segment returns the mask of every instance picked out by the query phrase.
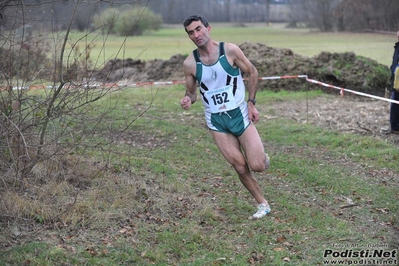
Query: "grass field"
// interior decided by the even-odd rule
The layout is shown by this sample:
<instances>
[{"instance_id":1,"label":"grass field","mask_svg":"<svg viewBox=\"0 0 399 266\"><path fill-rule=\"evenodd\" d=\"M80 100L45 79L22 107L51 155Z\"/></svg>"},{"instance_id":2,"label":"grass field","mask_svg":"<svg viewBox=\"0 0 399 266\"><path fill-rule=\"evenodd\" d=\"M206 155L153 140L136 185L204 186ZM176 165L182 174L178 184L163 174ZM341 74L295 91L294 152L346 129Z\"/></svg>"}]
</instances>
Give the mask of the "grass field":
<instances>
[{"instance_id":1,"label":"grass field","mask_svg":"<svg viewBox=\"0 0 399 266\"><path fill-rule=\"evenodd\" d=\"M77 177L80 183L91 185L78 189L66 178L30 187L29 191L39 196L34 199L28 197L27 203L15 196L15 206L23 205L21 212L31 212L32 221L18 220L0 230L0 243L4 247L0 252L0 265L262 265L321 265L333 256L322 257L329 250L336 252L371 250L391 252L398 249L398 167L399 149L391 143L371 137L340 133L278 117L261 122L257 126L272 161L271 169L256 175L273 211L262 220L248 220L249 216L255 211L255 202L239 182L234 171L220 155L204 125L201 105L196 103L190 111L183 111L178 103L184 89L180 86L154 89L131 89L114 95L106 101L119 100L120 109L111 114L114 129L127 111L132 112L152 102L151 108L124 133L112 147L104 146L92 155L96 162L107 162L109 174L105 175L103 170L92 177L90 159ZM320 92L276 93L263 91L258 94L260 112L273 115L272 103L278 102L285 103L325 97ZM57 214L57 208L77 197L70 212ZM338 258L358 264L361 258ZM395 258L388 254L386 258L373 258L390 262ZM100 143L98 134L91 142ZM112 135L105 133L101 136L106 139ZM48 216L57 217L55 223Z\"/></svg>"},{"instance_id":2,"label":"grass field","mask_svg":"<svg viewBox=\"0 0 399 266\"><path fill-rule=\"evenodd\" d=\"M10 189L4 191L0 203L14 216L1 216L0 243L0 265L246 265L326 265L336 257L344 265L370 261L369 266L384 262L388 265L396 265L399 245L398 193L399 151L397 144L371 136L337 132L280 116L273 106L279 103L292 105L305 100L316 101L322 97L338 97L323 94L319 91L301 92L280 92L260 91L257 96L262 119L257 125L266 150L271 157L271 169L255 174L272 208L272 213L260 220L247 219L255 212L256 203L240 183L235 172L218 151L205 126L201 103L194 104L189 111L183 111L178 103L184 92L184 86L160 87L130 88L110 94L92 109L99 113L104 106L118 101L117 108L106 114L110 118L87 142L84 155L79 158L79 149L66 158L52 158L53 161L64 160L68 171L53 174L54 178L43 180L37 169L37 181L24 179L23 193L19 194ZM261 28L237 28L244 31L239 33L234 29L221 28L213 32L215 37L235 42L240 38L250 41L257 41L261 32L273 39L271 46L291 47L298 53L316 53L328 47L333 48L355 47L369 55L374 54L377 46L387 50L389 60L394 38L382 35L351 35L339 34L339 39L334 38L334 34L318 34L304 30L291 30L276 26ZM192 49L191 44L181 29L169 28L159 32L129 39L125 57L132 57L146 47L145 58L168 57L178 52ZM126 116L140 112L148 107L148 111L143 114L121 135L118 131L124 124ZM306 44L306 38L315 42L313 48ZM337 45L347 39L352 45ZM373 38L378 44L370 43Z\"/></svg>"},{"instance_id":3,"label":"grass field","mask_svg":"<svg viewBox=\"0 0 399 266\"><path fill-rule=\"evenodd\" d=\"M288 48L301 55L310 57L318 54L323 51L334 52L340 53L349 51L375 60L387 66L391 64L394 43L397 41L395 33L390 34L370 33L322 33L315 30L286 28L284 24L273 24L269 26L261 24L230 25L216 23L211 25L213 27L211 34L214 40L232 42L238 44L245 42L263 43L276 48ZM115 57L120 58L136 58L144 60L157 59L167 59L176 54L187 54L193 50L194 46L188 38L182 26L178 25L170 25L156 32L149 32L141 36L137 36L125 38L116 36L108 36L104 46L104 37L93 34L88 37L89 42L95 38L95 45L91 55L93 59L100 55L99 62L101 63ZM78 40L83 35L81 33L73 35L74 40Z\"/></svg>"}]
</instances>

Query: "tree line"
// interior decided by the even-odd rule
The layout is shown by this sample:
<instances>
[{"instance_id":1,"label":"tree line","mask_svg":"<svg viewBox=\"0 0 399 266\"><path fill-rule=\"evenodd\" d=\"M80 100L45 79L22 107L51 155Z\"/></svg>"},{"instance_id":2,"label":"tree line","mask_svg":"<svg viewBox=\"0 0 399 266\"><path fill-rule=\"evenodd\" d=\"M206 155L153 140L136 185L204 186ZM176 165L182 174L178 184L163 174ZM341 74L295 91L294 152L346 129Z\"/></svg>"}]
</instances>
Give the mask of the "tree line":
<instances>
[{"instance_id":1,"label":"tree line","mask_svg":"<svg viewBox=\"0 0 399 266\"><path fill-rule=\"evenodd\" d=\"M14 29L27 24L50 30L65 30L73 13L75 12L72 27L77 30L83 31L93 27L93 18L108 9L128 5L150 10L161 17L164 23L173 24L180 24L187 16L199 13L207 17L210 22L286 22L293 26L301 26L317 28L323 31L359 31L363 30L396 31L399 24L399 6L396 1L388 0L263 0L141 0L104 1L100 0L81 1L78 9L74 10L76 1L44 0L0 0L0 29Z\"/></svg>"}]
</instances>

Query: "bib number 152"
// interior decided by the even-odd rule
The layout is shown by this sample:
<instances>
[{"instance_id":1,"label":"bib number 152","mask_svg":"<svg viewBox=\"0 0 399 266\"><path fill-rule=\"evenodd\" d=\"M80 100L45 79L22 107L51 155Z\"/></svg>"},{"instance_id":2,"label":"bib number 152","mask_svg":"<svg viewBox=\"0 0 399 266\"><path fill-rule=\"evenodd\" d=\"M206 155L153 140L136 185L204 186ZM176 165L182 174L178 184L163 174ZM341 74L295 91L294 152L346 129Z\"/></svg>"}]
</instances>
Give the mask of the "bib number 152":
<instances>
[{"instance_id":1,"label":"bib number 152","mask_svg":"<svg viewBox=\"0 0 399 266\"><path fill-rule=\"evenodd\" d=\"M228 103L229 101L229 97L227 96L229 96L227 92L223 92L221 93L215 94L211 96L211 98L213 101L214 105L219 105L224 103Z\"/></svg>"},{"instance_id":2,"label":"bib number 152","mask_svg":"<svg viewBox=\"0 0 399 266\"><path fill-rule=\"evenodd\" d=\"M227 86L206 92L206 96L210 99L209 101L209 105L212 113L216 113L224 111L228 111L236 108L235 98L234 97L232 87L231 85L227 85Z\"/></svg>"}]
</instances>

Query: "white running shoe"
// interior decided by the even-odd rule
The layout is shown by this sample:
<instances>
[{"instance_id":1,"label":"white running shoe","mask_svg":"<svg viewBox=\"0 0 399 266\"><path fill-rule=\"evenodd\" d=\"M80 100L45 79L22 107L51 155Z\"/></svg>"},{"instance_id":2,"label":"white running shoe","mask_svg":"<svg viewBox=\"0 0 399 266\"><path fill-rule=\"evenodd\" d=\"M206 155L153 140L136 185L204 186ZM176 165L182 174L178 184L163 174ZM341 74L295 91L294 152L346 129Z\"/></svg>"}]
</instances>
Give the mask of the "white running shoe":
<instances>
[{"instance_id":1,"label":"white running shoe","mask_svg":"<svg viewBox=\"0 0 399 266\"><path fill-rule=\"evenodd\" d=\"M270 213L271 209L269 205L265 204L259 204L258 207L257 212L251 217L256 218L261 218L269 213Z\"/></svg>"}]
</instances>

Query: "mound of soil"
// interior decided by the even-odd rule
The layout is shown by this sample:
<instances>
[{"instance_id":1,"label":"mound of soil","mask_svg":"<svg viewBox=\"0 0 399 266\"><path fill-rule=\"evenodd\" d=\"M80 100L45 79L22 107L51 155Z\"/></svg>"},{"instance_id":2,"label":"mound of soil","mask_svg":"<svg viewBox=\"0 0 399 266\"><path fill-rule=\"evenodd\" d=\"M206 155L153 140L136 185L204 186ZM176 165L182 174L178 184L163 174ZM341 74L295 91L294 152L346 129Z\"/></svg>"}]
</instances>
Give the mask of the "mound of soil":
<instances>
[{"instance_id":1,"label":"mound of soil","mask_svg":"<svg viewBox=\"0 0 399 266\"><path fill-rule=\"evenodd\" d=\"M352 52L344 53L335 53L323 52L316 56L310 58L295 54L289 49L276 49L260 43L249 43L247 42L240 45L240 47L249 59L257 68L260 76L308 75L309 78L324 82L332 85L382 96L385 94L385 89L389 87L389 82L390 72L388 67L378 63L374 60L356 55ZM127 59L128 60L116 59L108 61L102 69L95 74L96 78L105 82L126 82L131 83L151 81L160 81L183 80L182 66L185 56L178 54L173 56L168 60L162 60L158 59L146 61ZM261 81L259 88L276 91L283 90L287 90L322 89L326 91L332 90L323 88L316 84L310 84L297 79L291 79L282 81L278 80L273 80Z\"/></svg>"}]
</instances>

